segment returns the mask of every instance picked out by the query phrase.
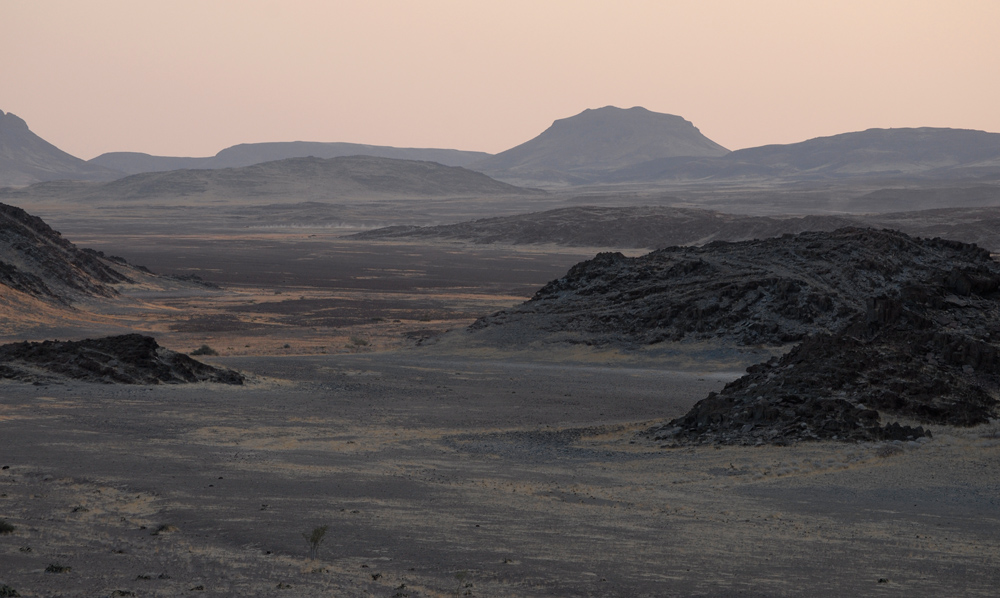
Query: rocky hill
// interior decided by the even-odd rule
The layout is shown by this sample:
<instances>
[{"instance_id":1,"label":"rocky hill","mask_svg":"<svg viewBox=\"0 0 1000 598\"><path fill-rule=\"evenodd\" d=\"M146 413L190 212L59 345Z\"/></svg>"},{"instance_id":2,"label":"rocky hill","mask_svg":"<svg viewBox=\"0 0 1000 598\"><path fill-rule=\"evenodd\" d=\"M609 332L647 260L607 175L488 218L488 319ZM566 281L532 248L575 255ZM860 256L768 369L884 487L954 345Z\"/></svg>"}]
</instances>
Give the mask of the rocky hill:
<instances>
[{"instance_id":1,"label":"rocky hill","mask_svg":"<svg viewBox=\"0 0 1000 598\"><path fill-rule=\"evenodd\" d=\"M564 277L549 283L523 305L478 319L469 331L516 344L553 337L572 342L626 346L646 345L668 341L717 339L742 345L780 345L800 341L811 333L836 333L860 313L864 313L869 298L897 294L902 289L941 279L956 287L955 293L993 275L996 265L985 250L958 242L916 239L895 231L849 228L828 232L808 232L776 238L732 243L716 242L700 247L670 247L631 259L619 253L605 253L571 268Z\"/></svg>"},{"instance_id":2,"label":"rocky hill","mask_svg":"<svg viewBox=\"0 0 1000 598\"><path fill-rule=\"evenodd\" d=\"M0 204L0 285L36 298L68 304L80 296L110 296L117 294L111 285L130 281L116 266L126 266L121 258L107 258L96 252L79 249L40 219L16 207Z\"/></svg>"},{"instance_id":3,"label":"rocky hill","mask_svg":"<svg viewBox=\"0 0 1000 598\"><path fill-rule=\"evenodd\" d=\"M179 157L157 156L135 152L109 152L88 161L92 164L131 174L186 169L212 169L245 167L261 163L296 158L311 157L325 159L361 155L403 160L430 161L449 166L466 166L472 162L486 158L491 155L483 152L427 148L402 148L338 142L295 142L248 143L236 145L222 150L212 157Z\"/></svg>"},{"instance_id":4,"label":"rocky hill","mask_svg":"<svg viewBox=\"0 0 1000 598\"><path fill-rule=\"evenodd\" d=\"M727 155L728 150L707 138L690 122L678 116L653 112L640 107L625 109L609 106L599 109L589 109L575 116L558 120L538 136L520 145L469 165L469 167L500 179L518 184L579 184L598 179L602 173L658 159L682 156L713 157Z\"/></svg>"},{"instance_id":5,"label":"rocky hill","mask_svg":"<svg viewBox=\"0 0 1000 598\"><path fill-rule=\"evenodd\" d=\"M245 378L237 372L207 365L182 354L160 347L153 338L136 334L77 341L54 341L14 343L0 346L0 377L25 382L47 382L69 379L110 384L169 384L199 382L213 382L229 384L242 384Z\"/></svg>"},{"instance_id":6,"label":"rocky hill","mask_svg":"<svg viewBox=\"0 0 1000 598\"><path fill-rule=\"evenodd\" d=\"M983 255L976 270L957 268L867 299L867 308L836 333L813 334L782 357L748 368L748 374L696 404L687 415L649 430L648 434L658 441L673 443L780 444L811 439L872 440L913 440L930 434L920 426L882 424L886 418L903 418L925 424L969 426L986 423L997 416L997 391L1000 379L1000 267ZM955 246L960 252L970 252L969 246Z\"/></svg>"},{"instance_id":7,"label":"rocky hill","mask_svg":"<svg viewBox=\"0 0 1000 598\"><path fill-rule=\"evenodd\" d=\"M25 121L13 114L0 111L0 187L29 185L38 182L64 179L105 181L118 178L124 174L97 164L92 164L68 154L41 138L31 131Z\"/></svg>"}]
</instances>

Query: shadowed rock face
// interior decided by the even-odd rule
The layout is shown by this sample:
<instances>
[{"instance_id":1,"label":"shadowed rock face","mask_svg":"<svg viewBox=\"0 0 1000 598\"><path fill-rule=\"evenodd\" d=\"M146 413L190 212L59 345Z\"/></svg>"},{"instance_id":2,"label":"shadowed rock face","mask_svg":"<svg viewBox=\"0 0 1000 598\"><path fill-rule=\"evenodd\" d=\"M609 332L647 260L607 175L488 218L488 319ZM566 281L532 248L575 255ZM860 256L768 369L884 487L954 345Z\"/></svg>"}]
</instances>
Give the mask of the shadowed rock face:
<instances>
[{"instance_id":1,"label":"shadowed rock face","mask_svg":"<svg viewBox=\"0 0 1000 598\"><path fill-rule=\"evenodd\" d=\"M649 431L658 440L739 444L782 443L801 440L831 438L849 440L909 439L926 435L924 428L882 424L883 416L904 416L924 423L969 426L988 422L996 414L997 400L994 393L1000 384L1000 306L996 294L1000 277L995 277L957 297L948 283L903 289L897 297L881 297L869 300L869 309L838 334L822 334L809 337L784 356L748 368L748 374L696 404L688 414Z\"/></svg>"},{"instance_id":2,"label":"shadowed rock face","mask_svg":"<svg viewBox=\"0 0 1000 598\"><path fill-rule=\"evenodd\" d=\"M96 296L111 296L115 294L114 289L108 285L130 281L127 277L116 270L103 260L100 253L80 249L65 239L38 217L31 215L19 208L0 204L0 284L35 297L69 303L73 294L80 294Z\"/></svg>"},{"instance_id":3,"label":"shadowed rock face","mask_svg":"<svg viewBox=\"0 0 1000 598\"><path fill-rule=\"evenodd\" d=\"M700 247L671 247L634 258L608 252L572 267L564 277L549 283L523 305L478 319L469 329L474 332L503 327L535 340L552 333L575 335L579 342L628 346L691 339L719 339L745 345L779 345L798 341L815 332L838 332L857 315L865 312L868 298L896 294L905 286L919 286L952 276L993 277L998 267L985 250L958 242L916 239L895 231L848 228L830 232L810 232L771 239L731 243L718 242Z\"/></svg>"},{"instance_id":4,"label":"shadowed rock face","mask_svg":"<svg viewBox=\"0 0 1000 598\"><path fill-rule=\"evenodd\" d=\"M39 343L22 342L0 346L0 378L29 382L53 381L63 378L111 384L147 384L205 382L214 382L228 384L243 384L244 377L236 372L207 365L182 354L160 347L154 338L137 334L124 335L78 341L46 341Z\"/></svg>"}]
</instances>

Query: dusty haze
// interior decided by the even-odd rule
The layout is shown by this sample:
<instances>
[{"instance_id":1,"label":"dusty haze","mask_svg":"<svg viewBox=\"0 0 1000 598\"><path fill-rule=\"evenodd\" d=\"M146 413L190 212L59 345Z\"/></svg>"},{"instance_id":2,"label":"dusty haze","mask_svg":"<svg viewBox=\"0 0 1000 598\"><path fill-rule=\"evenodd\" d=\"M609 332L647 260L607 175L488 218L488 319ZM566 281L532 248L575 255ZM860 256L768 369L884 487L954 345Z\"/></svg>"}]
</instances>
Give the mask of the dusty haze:
<instances>
[{"instance_id":1,"label":"dusty haze","mask_svg":"<svg viewBox=\"0 0 1000 598\"><path fill-rule=\"evenodd\" d=\"M4 0L0 5L2 67L0 108L26 119L40 136L84 160L109 151L138 151L162 155L207 156L239 142L307 140L464 149L500 152L528 140L559 118L608 104L682 115L730 150L876 127L936 126L1000 131L1000 80L994 26L1000 19L1000 4L982 1L951 2L911 1L808 3L790 1L734 2L595 2L573 1L476 3L434 0L423 2L201 2L139 3L120 1L20 3Z\"/></svg>"}]
</instances>

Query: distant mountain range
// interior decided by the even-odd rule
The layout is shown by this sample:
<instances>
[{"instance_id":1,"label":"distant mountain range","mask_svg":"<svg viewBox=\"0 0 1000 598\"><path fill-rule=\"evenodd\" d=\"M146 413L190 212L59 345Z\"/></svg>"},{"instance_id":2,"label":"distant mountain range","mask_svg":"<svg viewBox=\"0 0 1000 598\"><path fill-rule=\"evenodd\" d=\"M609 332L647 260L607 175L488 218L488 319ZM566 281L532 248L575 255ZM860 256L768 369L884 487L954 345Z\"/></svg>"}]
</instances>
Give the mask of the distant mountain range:
<instances>
[{"instance_id":1,"label":"distant mountain range","mask_svg":"<svg viewBox=\"0 0 1000 598\"><path fill-rule=\"evenodd\" d=\"M211 169L244 167L265 162L301 157L331 158L360 155L407 160L430 161L449 166L464 166L489 156L489 153L448 149L418 148L402 148L348 143L296 142L281 142L240 144L222 150L214 156L199 158L153 156L148 154L131 152L118 152L106 153L90 160L89 163L129 174L187 169Z\"/></svg>"},{"instance_id":2,"label":"distant mountain range","mask_svg":"<svg viewBox=\"0 0 1000 598\"><path fill-rule=\"evenodd\" d=\"M106 181L134 174L180 170L210 170L242 168L262 163L308 157L324 159L354 155L434 162L448 166L462 166L513 185L549 188L610 184L695 185L864 181L889 186L911 182L941 181L994 184L1000 182L1000 133L942 128L871 129L783 145L770 145L731 152L702 134L692 123L678 116L653 112L640 107L625 109L608 106L558 120L534 139L495 155L447 149L403 148L342 143L291 142L243 144L224 149L211 158L166 157L124 152L107 153L85 163L37 137L19 117L0 112L0 186L19 186L62 179Z\"/></svg>"},{"instance_id":3,"label":"distant mountain range","mask_svg":"<svg viewBox=\"0 0 1000 598\"><path fill-rule=\"evenodd\" d=\"M942 128L902 128L898 129L876 129L817 138L795 144L765 146L738 150L717 158L663 158L624 167L591 182L615 182L720 181L799 181L865 179L981 179L1000 180L1000 134L973 130Z\"/></svg>"},{"instance_id":4,"label":"distant mountain range","mask_svg":"<svg viewBox=\"0 0 1000 598\"><path fill-rule=\"evenodd\" d=\"M234 200L242 203L294 201L324 201L344 199L376 199L470 197L536 194L545 195L544 191L521 188L492 179L484 174L459 167L449 167L437 163L364 156L349 156L327 159L309 157L272 161L245 167L206 170L192 169L137 174L101 184L81 182L53 182L36 184L22 189L0 190L0 197L13 201L44 197L54 197L73 202L96 200L113 203L153 199L182 200L187 203Z\"/></svg>"}]
</instances>

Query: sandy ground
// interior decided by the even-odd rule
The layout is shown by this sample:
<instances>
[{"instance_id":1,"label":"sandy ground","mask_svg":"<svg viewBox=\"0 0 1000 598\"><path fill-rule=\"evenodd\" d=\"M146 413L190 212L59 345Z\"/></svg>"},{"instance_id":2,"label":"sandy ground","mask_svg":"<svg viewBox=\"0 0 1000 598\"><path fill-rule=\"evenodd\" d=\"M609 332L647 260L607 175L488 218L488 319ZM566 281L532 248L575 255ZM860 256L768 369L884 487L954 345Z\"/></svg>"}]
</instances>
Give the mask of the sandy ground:
<instances>
[{"instance_id":1,"label":"sandy ground","mask_svg":"<svg viewBox=\"0 0 1000 598\"><path fill-rule=\"evenodd\" d=\"M128 290L127 302L58 316L34 309L27 329L6 321L3 341L133 329L152 333L167 347L187 351L207 343L223 355L205 359L249 373L253 381L242 388L211 385L136 387L0 384L0 517L16 529L0 536L0 581L25 596L799 596L803 595L994 596L1000 579L1000 424L967 430L935 429L932 441L908 444L813 443L790 447L664 449L636 435L651 422L680 415L760 355L689 347L622 355L578 347L504 352L464 342L461 329L479 315L517 302L582 258L582 251L349 243L323 231L178 235L93 228L91 238L67 237L167 273L194 273L223 284L222 290L175 286ZM328 525L317 555L302 535Z\"/></svg>"},{"instance_id":2,"label":"sandy ground","mask_svg":"<svg viewBox=\"0 0 1000 598\"><path fill-rule=\"evenodd\" d=\"M208 385L132 388L77 384L41 387L4 384L0 412L4 470L0 474L0 512L17 530L0 537L0 580L25 596L216 595L377 596L597 596L994 595L1000 572L999 480L1000 427L960 431L939 429L929 442L897 445L809 444L788 448L660 448L635 437L643 422L677 415L737 372L667 371L653 367L595 365L586 361L552 363L466 358L428 348L374 354L217 359L259 377L244 389ZM314 559L303 533L330 526ZM49 564L72 568L64 573L45 572Z\"/></svg>"}]
</instances>

